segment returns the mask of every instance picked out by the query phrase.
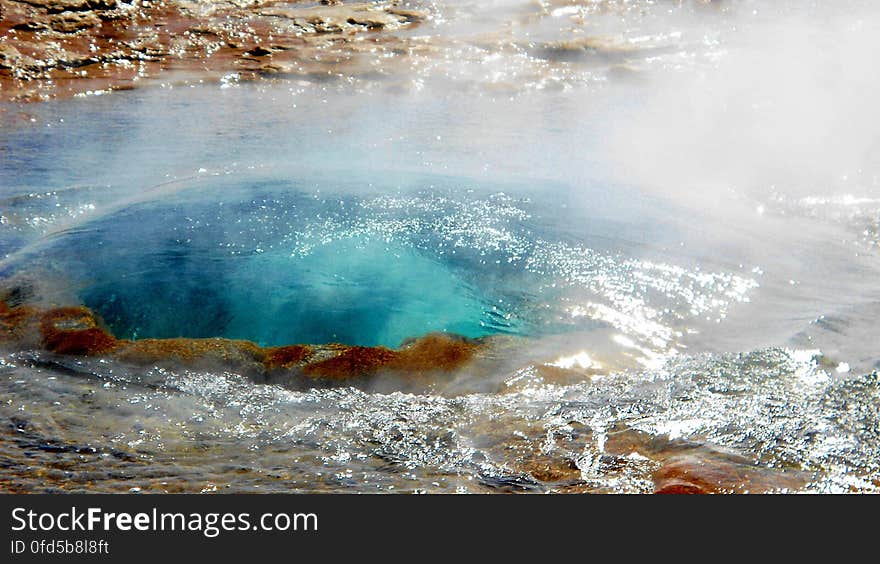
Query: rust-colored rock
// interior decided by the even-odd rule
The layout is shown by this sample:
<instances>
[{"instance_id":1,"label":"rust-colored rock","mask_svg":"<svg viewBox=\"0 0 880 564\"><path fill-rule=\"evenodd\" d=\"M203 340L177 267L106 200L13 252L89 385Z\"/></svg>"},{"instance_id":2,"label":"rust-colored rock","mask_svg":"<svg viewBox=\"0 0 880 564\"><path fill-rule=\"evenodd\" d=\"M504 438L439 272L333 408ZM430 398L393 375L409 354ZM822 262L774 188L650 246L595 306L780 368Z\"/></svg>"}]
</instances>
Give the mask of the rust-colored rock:
<instances>
[{"instance_id":1,"label":"rust-colored rock","mask_svg":"<svg viewBox=\"0 0 880 564\"><path fill-rule=\"evenodd\" d=\"M166 74L185 75L197 81L216 81L233 73L239 81L253 80L266 75L280 76L321 77L375 73L377 60L392 66L398 56L412 51L410 38L391 35L392 31L416 25L427 17L425 13L396 8L393 2L369 2L305 7L296 2L214 3L206 10L200 4L168 0L134 3L111 0L0 0L0 100L32 101L112 90L122 90L166 79ZM274 66L262 70L269 59ZM272 68L287 69L272 74Z\"/></svg>"},{"instance_id":2,"label":"rust-colored rock","mask_svg":"<svg viewBox=\"0 0 880 564\"><path fill-rule=\"evenodd\" d=\"M664 484L661 488L655 489L655 494L672 494L676 495L697 494L707 494L711 492L696 485L685 482L675 481Z\"/></svg>"},{"instance_id":3,"label":"rust-colored rock","mask_svg":"<svg viewBox=\"0 0 880 564\"><path fill-rule=\"evenodd\" d=\"M124 347L120 348L115 357L123 361L138 364L150 364L168 360L186 364L192 364L201 361L213 361L229 363L234 363L244 361L261 361L264 353L260 347L249 341L215 338L207 339L170 338L168 339L141 339L133 341L126 341Z\"/></svg>"},{"instance_id":4,"label":"rust-colored rock","mask_svg":"<svg viewBox=\"0 0 880 564\"><path fill-rule=\"evenodd\" d=\"M655 493L677 494L712 493L732 493L746 486L742 481L746 476L735 470L731 464L718 461L711 463L693 456L678 456L670 459L654 473Z\"/></svg>"},{"instance_id":5,"label":"rust-colored rock","mask_svg":"<svg viewBox=\"0 0 880 564\"><path fill-rule=\"evenodd\" d=\"M334 379L355 376L368 376L380 371L403 372L414 375L422 375L434 372L447 372L459 369L472 359L478 348L478 344L460 337L439 333L434 333L411 341L400 350L396 351L382 347L349 347L339 354L330 358L306 365L303 371L308 376Z\"/></svg>"},{"instance_id":6,"label":"rust-colored rock","mask_svg":"<svg viewBox=\"0 0 880 564\"><path fill-rule=\"evenodd\" d=\"M119 343L111 334L99 327L94 315L89 309L82 307L64 307L50 310L42 315L40 327L44 347L48 350L59 354L80 355L87 356L103 354L115 349Z\"/></svg>"},{"instance_id":7,"label":"rust-colored rock","mask_svg":"<svg viewBox=\"0 0 880 564\"><path fill-rule=\"evenodd\" d=\"M655 493L764 493L785 490L797 490L806 483L806 476L799 472L765 468L754 464L749 460L704 448L696 451L692 454L674 455L663 461L659 469L654 473Z\"/></svg>"},{"instance_id":8,"label":"rust-colored rock","mask_svg":"<svg viewBox=\"0 0 880 564\"><path fill-rule=\"evenodd\" d=\"M48 25L52 30L63 33L73 33L100 25L102 21L98 16L92 13L87 12L85 13L63 13L53 16L48 19Z\"/></svg>"},{"instance_id":9,"label":"rust-colored rock","mask_svg":"<svg viewBox=\"0 0 880 564\"><path fill-rule=\"evenodd\" d=\"M670 438L665 435L655 435L622 426L608 430L605 452L615 455L624 455L635 452L660 464L651 476L654 483L654 494L762 493L787 490L795 491L803 487L808 480L808 475L795 469L770 468L756 464L750 459L711 445Z\"/></svg>"},{"instance_id":10,"label":"rust-colored rock","mask_svg":"<svg viewBox=\"0 0 880 564\"><path fill-rule=\"evenodd\" d=\"M30 327L38 315L38 311L35 308L27 306L20 306L12 308L4 301L0 299L0 341L19 341L23 340Z\"/></svg>"},{"instance_id":11,"label":"rust-colored rock","mask_svg":"<svg viewBox=\"0 0 880 564\"><path fill-rule=\"evenodd\" d=\"M117 345L116 339L105 331L98 328L93 328L84 330L59 332L46 340L46 348L59 354L82 355L95 355L104 353L115 349Z\"/></svg>"},{"instance_id":12,"label":"rust-colored rock","mask_svg":"<svg viewBox=\"0 0 880 564\"><path fill-rule=\"evenodd\" d=\"M303 369L305 375L315 378L322 378L334 380L366 376L374 374L382 368L387 368L389 364L397 358L398 353L384 347L370 347L354 346L346 349L341 353L328 359L309 364Z\"/></svg>"},{"instance_id":13,"label":"rust-colored rock","mask_svg":"<svg viewBox=\"0 0 880 564\"><path fill-rule=\"evenodd\" d=\"M291 345L266 349L266 355L263 362L267 369L291 368L299 365L312 356L313 352L312 347L305 345Z\"/></svg>"},{"instance_id":14,"label":"rust-colored rock","mask_svg":"<svg viewBox=\"0 0 880 564\"><path fill-rule=\"evenodd\" d=\"M182 338L124 340L118 339L102 326L94 312L83 306L61 307L45 310L26 304L18 297L13 301L20 304L12 308L8 299L0 299L0 342L23 348L40 348L60 355L101 356L137 365L152 365L170 362L174 365L205 367L227 367L260 378L281 377L281 381L294 383L299 378L301 385L311 380L343 381L368 378L381 373L393 373L423 384L430 384L426 376L439 372L450 372L461 368L471 361L484 344L456 336L438 333L411 340L400 351L381 347L350 346L339 344L313 345L298 344L264 348L250 341L219 338L198 339Z\"/></svg>"},{"instance_id":15,"label":"rust-colored rock","mask_svg":"<svg viewBox=\"0 0 880 564\"><path fill-rule=\"evenodd\" d=\"M389 363L389 368L393 369L418 372L438 371L452 371L460 368L470 361L478 349L478 343L463 338L442 333L431 333L404 346Z\"/></svg>"}]
</instances>

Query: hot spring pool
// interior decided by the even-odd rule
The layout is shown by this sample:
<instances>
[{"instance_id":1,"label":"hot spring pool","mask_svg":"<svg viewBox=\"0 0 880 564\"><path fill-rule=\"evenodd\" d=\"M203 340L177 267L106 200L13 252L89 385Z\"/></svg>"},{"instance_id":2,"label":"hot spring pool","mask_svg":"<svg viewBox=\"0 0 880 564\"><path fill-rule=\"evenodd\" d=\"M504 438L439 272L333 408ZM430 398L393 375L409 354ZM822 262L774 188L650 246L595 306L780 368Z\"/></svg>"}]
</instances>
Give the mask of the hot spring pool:
<instances>
[{"instance_id":1,"label":"hot spring pool","mask_svg":"<svg viewBox=\"0 0 880 564\"><path fill-rule=\"evenodd\" d=\"M434 331L448 331L468 337L519 330L515 309L522 306L520 297L480 276L486 272L467 263L481 260L439 239L443 234L429 228L423 233L404 232L408 223L437 221L430 213L412 214L406 209L372 211L380 204L394 205L392 199L358 198L299 192L294 186L274 183L247 184L225 179L204 183L196 192L128 209L57 237L39 258L80 279L79 300L100 314L114 333L124 338L217 337L252 340L264 346L297 343L340 343L397 347L403 340Z\"/></svg>"},{"instance_id":2,"label":"hot spring pool","mask_svg":"<svg viewBox=\"0 0 880 564\"><path fill-rule=\"evenodd\" d=\"M687 488L705 491L874 491L880 487L880 392L876 318L880 308L877 230L880 205L867 168L847 182L805 185L813 169L778 166L786 152L768 161L750 143L704 134L708 119L668 127L641 127L647 92L639 82L602 90L579 84L519 91L369 88L281 82L230 87L156 88L83 99L4 107L0 149L0 289L2 293L0 356L0 488L10 491L163 491L646 492ZM368 378L320 380L307 369L351 354L344 369L354 372L378 358ZM112 341L100 350L50 348L47 335L72 330ZM235 353L200 364L187 356L199 347ZM70 307L48 331L46 314L63 306L86 306L98 319ZM443 350L417 346L433 334Z\"/></svg>"}]
</instances>

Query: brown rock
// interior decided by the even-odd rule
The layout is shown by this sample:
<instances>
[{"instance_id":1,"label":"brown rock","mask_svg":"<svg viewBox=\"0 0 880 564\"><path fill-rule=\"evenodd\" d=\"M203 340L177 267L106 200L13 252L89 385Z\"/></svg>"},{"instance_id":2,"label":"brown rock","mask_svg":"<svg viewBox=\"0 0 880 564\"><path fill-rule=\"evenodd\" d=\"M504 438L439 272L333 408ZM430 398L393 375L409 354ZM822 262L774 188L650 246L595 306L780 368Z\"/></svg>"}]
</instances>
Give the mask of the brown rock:
<instances>
[{"instance_id":1,"label":"brown rock","mask_svg":"<svg viewBox=\"0 0 880 564\"><path fill-rule=\"evenodd\" d=\"M685 482L675 481L671 481L666 483L658 489L655 489L655 494L674 494L678 495L687 494L707 494L711 492L696 485Z\"/></svg>"},{"instance_id":2,"label":"brown rock","mask_svg":"<svg viewBox=\"0 0 880 564\"><path fill-rule=\"evenodd\" d=\"M569 483L579 482L581 479L581 471L576 464L574 460L563 458L553 458L546 456L527 461L521 467L538 481L552 483L562 482Z\"/></svg>"},{"instance_id":3,"label":"brown rock","mask_svg":"<svg viewBox=\"0 0 880 564\"><path fill-rule=\"evenodd\" d=\"M98 10L113 10L117 8L117 0L22 0L27 4L44 9L50 14L54 14L66 12L78 12Z\"/></svg>"},{"instance_id":4,"label":"brown rock","mask_svg":"<svg viewBox=\"0 0 880 564\"><path fill-rule=\"evenodd\" d=\"M21 306L10 308L5 301L0 300L0 340L13 341L18 341L23 339L30 325L34 324L35 320L38 315L38 311L34 308L26 306Z\"/></svg>"},{"instance_id":5,"label":"brown rock","mask_svg":"<svg viewBox=\"0 0 880 564\"><path fill-rule=\"evenodd\" d=\"M169 339L142 339L125 342L125 346L118 351L115 357L126 362L141 364L151 364L169 360L190 365L200 362L210 361L234 365L243 362L262 362L264 354L262 349L250 341L215 338L205 339L171 338Z\"/></svg>"},{"instance_id":6,"label":"brown rock","mask_svg":"<svg viewBox=\"0 0 880 564\"><path fill-rule=\"evenodd\" d=\"M313 355L312 347L304 345L292 345L267 349L264 364L267 369L290 368L297 366L302 363Z\"/></svg>"},{"instance_id":7,"label":"brown rock","mask_svg":"<svg viewBox=\"0 0 880 564\"><path fill-rule=\"evenodd\" d=\"M45 31L51 28L45 23L38 21L26 21L26 22L13 25L10 29L17 31L32 32Z\"/></svg>"},{"instance_id":8,"label":"brown rock","mask_svg":"<svg viewBox=\"0 0 880 564\"><path fill-rule=\"evenodd\" d=\"M204 339L181 338L125 340L116 338L102 326L96 315L87 307L62 307L46 310L27 305L10 306L8 300L0 300L0 340L22 347L38 347L61 355L107 356L128 363L147 365L171 362L175 365L224 366L257 377L280 376L277 371L287 371L287 378L296 385L296 378L323 379L332 382L369 377L381 372L395 373L407 378L457 370L470 362L482 345L478 342L460 337L439 333L412 340L398 351L382 347L349 346L337 344L314 346L297 344L277 347L263 348L250 341L218 338Z\"/></svg>"},{"instance_id":9,"label":"brown rock","mask_svg":"<svg viewBox=\"0 0 880 564\"><path fill-rule=\"evenodd\" d=\"M215 80L234 71L242 82L262 78L275 80L301 76L316 80L334 80L345 75L384 77L383 68L376 69L376 52L410 53L410 49L398 48L412 39L374 32L414 25L427 17L423 13L395 8L391 3L360 2L308 7L267 2L244 5L240 3L211 3L211 10L193 10L189 4L176 2L153 2L135 5L117 0L0 0L0 101L34 101L95 91L119 90L159 83L166 72L173 71L184 80ZM401 64L394 58L382 59L382 67ZM76 69L97 64L85 73Z\"/></svg>"},{"instance_id":10,"label":"brown rock","mask_svg":"<svg viewBox=\"0 0 880 564\"><path fill-rule=\"evenodd\" d=\"M118 346L117 339L100 327L91 311L86 308L78 307L67 307L50 310L42 316L40 326L44 346L48 350L59 354L80 355L97 355L109 352Z\"/></svg>"},{"instance_id":11,"label":"brown rock","mask_svg":"<svg viewBox=\"0 0 880 564\"><path fill-rule=\"evenodd\" d=\"M21 54L17 48L10 44L6 43L0 43L0 69L12 69L20 65L26 61L26 58Z\"/></svg>"},{"instance_id":12,"label":"brown rock","mask_svg":"<svg viewBox=\"0 0 880 564\"><path fill-rule=\"evenodd\" d=\"M478 343L460 337L442 333L433 333L407 343L389 364L389 368L400 370L420 372L437 371L448 371L459 369L471 360L478 349Z\"/></svg>"},{"instance_id":13,"label":"brown rock","mask_svg":"<svg viewBox=\"0 0 880 564\"><path fill-rule=\"evenodd\" d=\"M313 378L323 378L335 380L366 376L374 374L380 369L387 366L396 359L398 353L384 347L368 347L354 346L346 349L340 354L328 359L309 364L303 370L304 374Z\"/></svg>"},{"instance_id":14,"label":"brown rock","mask_svg":"<svg viewBox=\"0 0 880 564\"><path fill-rule=\"evenodd\" d=\"M806 483L806 478L801 472L765 468L754 464L747 459L707 449L700 449L691 454L673 456L665 460L654 474L655 493L764 493L783 490L796 490Z\"/></svg>"},{"instance_id":15,"label":"brown rock","mask_svg":"<svg viewBox=\"0 0 880 564\"><path fill-rule=\"evenodd\" d=\"M72 13L64 13L53 16L49 18L49 25L52 30L64 33L74 33L86 29L100 25L102 20L96 15L90 12L84 12L82 13L74 12Z\"/></svg>"}]
</instances>

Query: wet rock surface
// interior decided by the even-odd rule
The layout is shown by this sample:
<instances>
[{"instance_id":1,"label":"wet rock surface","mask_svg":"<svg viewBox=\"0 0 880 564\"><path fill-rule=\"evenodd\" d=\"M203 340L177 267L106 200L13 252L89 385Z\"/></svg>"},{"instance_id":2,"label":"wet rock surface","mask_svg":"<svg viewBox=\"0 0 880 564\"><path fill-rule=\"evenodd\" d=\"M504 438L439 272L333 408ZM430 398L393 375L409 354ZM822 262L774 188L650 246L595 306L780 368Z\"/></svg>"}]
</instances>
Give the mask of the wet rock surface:
<instances>
[{"instance_id":1,"label":"wet rock surface","mask_svg":"<svg viewBox=\"0 0 880 564\"><path fill-rule=\"evenodd\" d=\"M629 2L553 0L492 5L415 0L315 2L270 0L193 2L184 0L0 0L0 100L31 101L123 90L151 84L165 86L218 82L224 85L253 80L359 81L392 81L398 88L421 88L430 77L504 91L532 88L545 89L635 75L642 66L658 64L667 56L672 64L692 39L651 28L652 9L662 14L667 2L656 5ZM724 3L694 0L672 3L676 11L713 14L725 11ZM640 23L627 33L619 32L620 22L632 19Z\"/></svg>"},{"instance_id":2,"label":"wet rock surface","mask_svg":"<svg viewBox=\"0 0 880 564\"><path fill-rule=\"evenodd\" d=\"M216 338L208 339L189 339L185 338L124 340L114 337L91 310L83 306L43 309L27 305L10 306L4 301L0 306L0 343L17 348L32 348L59 355L106 358L132 365L147 366L162 365L238 369L262 382L282 382L294 387L303 387L317 383L365 383L380 375L395 375L410 380L421 380L426 387L438 373L450 373L467 365L486 347L484 342L442 333L431 334L410 340L397 350L381 347L352 346L341 344L309 345L292 345L264 348L249 341Z\"/></svg>"},{"instance_id":3,"label":"wet rock surface","mask_svg":"<svg viewBox=\"0 0 880 564\"><path fill-rule=\"evenodd\" d=\"M426 12L404 8L395 2L319 5L309 2L199 3L128 0L1 0L0 9L0 99L28 101L100 91L126 89L166 76L215 81L232 72L237 80L249 80L269 73L323 78L343 73L373 72L370 65L357 65L359 56L384 51L406 51L404 39L386 33L410 28L429 17Z\"/></svg>"}]
</instances>

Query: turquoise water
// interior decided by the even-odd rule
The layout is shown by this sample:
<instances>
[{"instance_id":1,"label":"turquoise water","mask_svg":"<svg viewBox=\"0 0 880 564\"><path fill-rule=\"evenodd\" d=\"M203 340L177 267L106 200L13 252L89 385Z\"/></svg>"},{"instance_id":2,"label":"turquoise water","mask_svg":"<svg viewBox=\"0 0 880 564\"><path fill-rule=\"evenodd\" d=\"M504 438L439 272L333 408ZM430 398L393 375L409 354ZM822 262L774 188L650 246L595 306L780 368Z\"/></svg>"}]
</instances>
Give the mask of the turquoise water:
<instances>
[{"instance_id":1,"label":"turquoise water","mask_svg":"<svg viewBox=\"0 0 880 564\"><path fill-rule=\"evenodd\" d=\"M447 197L427 193L390 200L385 196L305 192L296 184L237 176L184 183L183 188L158 200L128 205L77 227L61 231L19 258L13 272L43 269L65 279L76 300L95 310L117 336L125 338L220 337L252 340L265 346L299 343L339 343L398 347L404 340L439 330L469 337L522 332L527 326L517 317L525 307L522 268L503 268L500 257L505 253L460 244L454 233L463 219L442 215L450 205ZM470 203L487 205L476 198Z\"/></svg>"},{"instance_id":2,"label":"turquoise water","mask_svg":"<svg viewBox=\"0 0 880 564\"><path fill-rule=\"evenodd\" d=\"M503 334L536 337L598 331L604 341L615 330L661 353L671 346L676 328L691 310L715 316L743 298L755 283L744 273L702 272L621 254L667 224L675 209L659 205L642 213L657 223L651 226L614 217L617 204L607 203L597 212L534 196L548 190L567 191L563 184L507 184L436 175L407 176L407 188L381 184L375 176L370 187L357 184L358 174L352 174L346 184L323 177L285 180L254 172L188 178L100 208L85 220L50 233L11 257L6 267L10 277L23 277L44 302L82 303L97 312L115 335L122 338L221 337L252 340L264 346L330 342L397 347L404 341L436 330L471 337ZM625 201L627 191L620 187L617 197Z\"/></svg>"},{"instance_id":3,"label":"turquoise water","mask_svg":"<svg viewBox=\"0 0 880 564\"><path fill-rule=\"evenodd\" d=\"M224 336L253 339L262 344L276 344L310 342L336 342L397 347L406 339L434 331L447 331L469 337L478 337L492 333L492 305L489 299L483 298L453 270L413 249L398 244L359 239L348 239L328 244L303 257L292 256L288 251L272 251L249 258L237 265L226 294L231 304L229 322L222 332Z\"/></svg>"}]
</instances>

